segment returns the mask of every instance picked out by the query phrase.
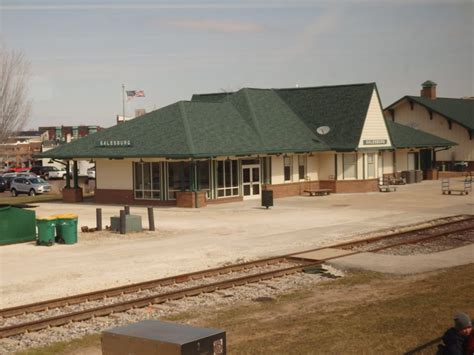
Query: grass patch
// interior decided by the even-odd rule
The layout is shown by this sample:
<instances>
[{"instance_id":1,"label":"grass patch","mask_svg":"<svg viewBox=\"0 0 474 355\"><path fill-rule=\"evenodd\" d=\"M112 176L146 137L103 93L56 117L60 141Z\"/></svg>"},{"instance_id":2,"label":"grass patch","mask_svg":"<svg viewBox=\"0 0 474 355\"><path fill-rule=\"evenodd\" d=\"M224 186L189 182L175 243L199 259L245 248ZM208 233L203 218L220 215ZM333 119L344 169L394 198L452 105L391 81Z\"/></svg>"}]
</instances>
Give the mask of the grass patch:
<instances>
[{"instance_id":1,"label":"grass patch","mask_svg":"<svg viewBox=\"0 0 474 355\"><path fill-rule=\"evenodd\" d=\"M40 355L63 354L70 354L74 352L78 349L90 348L91 347L96 348L100 348L101 344L101 334L92 334L79 339L75 339L71 341L65 342L58 342L46 347L25 350L17 353L17 355Z\"/></svg>"},{"instance_id":2,"label":"grass patch","mask_svg":"<svg viewBox=\"0 0 474 355\"><path fill-rule=\"evenodd\" d=\"M169 316L167 320L226 330L228 354L324 354L328 353L347 354L359 353L364 354L400 354L438 337L452 324L452 315L461 310L474 316L474 304L471 299L474 292L474 263L437 272L407 276L394 276L368 272L356 272L345 277L277 297L274 301L261 303L249 301L220 309L201 307L193 311ZM76 341L57 347L49 347L43 352L22 352L29 355L50 354L79 354L73 349L86 348L95 344L96 350L100 351L100 336L96 334L84 342Z\"/></svg>"},{"instance_id":3,"label":"grass patch","mask_svg":"<svg viewBox=\"0 0 474 355\"><path fill-rule=\"evenodd\" d=\"M26 195L22 195L15 197L2 198L0 201L2 205L13 205L11 206L24 205L34 203L43 202L58 201L62 201L62 194L41 194L43 195L30 196ZM85 193L82 197L86 198L94 196L94 193Z\"/></svg>"}]
</instances>

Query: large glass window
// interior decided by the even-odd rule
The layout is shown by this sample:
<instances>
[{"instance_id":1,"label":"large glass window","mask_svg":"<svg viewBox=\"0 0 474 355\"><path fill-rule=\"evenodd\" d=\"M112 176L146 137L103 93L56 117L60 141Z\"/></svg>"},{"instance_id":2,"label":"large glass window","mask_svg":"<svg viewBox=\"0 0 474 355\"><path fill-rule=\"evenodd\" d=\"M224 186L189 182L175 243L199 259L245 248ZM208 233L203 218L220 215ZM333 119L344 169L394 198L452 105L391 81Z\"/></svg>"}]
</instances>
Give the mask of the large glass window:
<instances>
[{"instance_id":1,"label":"large glass window","mask_svg":"<svg viewBox=\"0 0 474 355\"><path fill-rule=\"evenodd\" d=\"M307 173L307 159L306 155L299 155L298 158L298 170L299 180L303 180L306 179Z\"/></svg>"},{"instance_id":2,"label":"large glass window","mask_svg":"<svg viewBox=\"0 0 474 355\"><path fill-rule=\"evenodd\" d=\"M209 198L210 182L210 162L208 161L198 161L197 163L198 175L198 186L199 190L206 191Z\"/></svg>"},{"instance_id":3,"label":"large glass window","mask_svg":"<svg viewBox=\"0 0 474 355\"><path fill-rule=\"evenodd\" d=\"M143 163L136 162L133 169L134 171L134 195L136 199L161 199L161 163L151 163L147 162Z\"/></svg>"},{"instance_id":4,"label":"large glass window","mask_svg":"<svg viewBox=\"0 0 474 355\"><path fill-rule=\"evenodd\" d=\"M172 163L168 163L168 200L176 199L176 192L185 190L190 189L190 168L189 163L181 162L176 162Z\"/></svg>"},{"instance_id":5,"label":"large glass window","mask_svg":"<svg viewBox=\"0 0 474 355\"><path fill-rule=\"evenodd\" d=\"M218 198L222 197L239 196L238 165L238 160L226 160L224 161L217 161L217 192Z\"/></svg>"},{"instance_id":6,"label":"large glass window","mask_svg":"<svg viewBox=\"0 0 474 355\"><path fill-rule=\"evenodd\" d=\"M284 181L291 181L292 179L292 157L286 156L284 156Z\"/></svg>"},{"instance_id":7,"label":"large glass window","mask_svg":"<svg viewBox=\"0 0 474 355\"><path fill-rule=\"evenodd\" d=\"M357 163L356 154L343 154L343 167L344 179L355 179L356 177L356 165Z\"/></svg>"},{"instance_id":8,"label":"large glass window","mask_svg":"<svg viewBox=\"0 0 474 355\"><path fill-rule=\"evenodd\" d=\"M373 153L368 153L367 156L367 177L370 178L374 178L375 176L375 154Z\"/></svg>"}]
</instances>

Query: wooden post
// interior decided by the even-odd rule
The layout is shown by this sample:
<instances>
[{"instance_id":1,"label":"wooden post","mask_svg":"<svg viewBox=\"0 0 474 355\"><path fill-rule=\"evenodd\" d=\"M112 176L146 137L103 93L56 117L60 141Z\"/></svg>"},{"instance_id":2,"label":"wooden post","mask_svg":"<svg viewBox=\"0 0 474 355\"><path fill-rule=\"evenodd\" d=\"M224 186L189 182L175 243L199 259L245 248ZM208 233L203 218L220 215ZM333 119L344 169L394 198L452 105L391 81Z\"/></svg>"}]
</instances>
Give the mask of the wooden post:
<instances>
[{"instance_id":1,"label":"wooden post","mask_svg":"<svg viewBox=\"0 0 474 355\"><path fill-rule=\"evenodd\" d=\"M153 207L148 207L148 212L149 230L151 231L155 231L154 216L154 214Z\"/></svg>"},{"instance_id":2,"label":"wooden post","mask_svg":"<svg viewBox=\"0 0 474 355\"><path fill-rule=\"evenodd\" d=\"M130 206L126 205L125 204L124 209L126 215L130 215Z\"/></svg>"},{"instance_id":3,"label":"wooden post","mask_svg":"<svg viewBox=\"0 0 474 355\"><path fill-rule=\"evenodd\" d=\"M126 232L126 215L124 210L120 210L120 234L125 234Z\"/></svg>"},{"instance_id":4,"label":"wooden post","mask_svg":"<svg viewBox=\"0 0 474 355\"><path fill-rule=\"evenodd\" d=\"M97 231L101 231L102 229L102 209L100 208L96 208L96 227Z\"/></svg>"}]
</instances>

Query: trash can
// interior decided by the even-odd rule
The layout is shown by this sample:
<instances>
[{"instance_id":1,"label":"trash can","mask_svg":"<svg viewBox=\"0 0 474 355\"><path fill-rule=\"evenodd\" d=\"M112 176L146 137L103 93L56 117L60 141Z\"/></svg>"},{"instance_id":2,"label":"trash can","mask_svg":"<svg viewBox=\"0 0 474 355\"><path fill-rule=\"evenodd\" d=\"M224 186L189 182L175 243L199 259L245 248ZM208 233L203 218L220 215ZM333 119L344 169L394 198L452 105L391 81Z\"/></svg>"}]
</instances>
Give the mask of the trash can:
<instances>
[{"instance_id":1,"label":"trash can","mask_svg":"<svg viewBox=\"0 0 474 355\"><path fill-rule=\"evenodd\" d=\"M67 244L73 244L77 243L77 232L78 216L70 213L71 214L64 214L56 215L57 221L56 227L57 235L57 242Z\"/></svg>"},{"instance_id":2,"label":"trash can","mask_svg":"<svg viewBox=\"0 0 474 355\"><path fill-rule=\"evenodd\" d=\"M262 190L261 201L261 205L267 208L267 209L272 206L273 206L273 190Z\"/></svg>"},{"instance_id":3,"label":"trash can","mask_svg":"<svg viewBox=\"0 0 474 355\"><path fill-rule=\"evenodd\" d=\"M54 244L55 240L56 225L57 221L53 215L49 217L40 217L36 218L36 222L38 230L38 234L37 245L45 245L50 246Z\"/></svg>"},{"instance_id":4,"label":"trash can","mask_svg":"<svg viewBox=\"0 0 474 355\"><path fill-rule=\"evenodd\" d=\"M415 173L415 182L418 183L422 182L423 180L423 171L421 170L416 170Z\"/></svg>"},{"instance_id":5,"label":"trash can","mask_svg":"<svg viewBox=\"0 0 474 355\"><path fill-rule=\"evenodd\" d=\"M407 171L402 171L401 174L402 178L404 178L407 184L410 184L415 183L415 170L409 170Z\"/></svg>"}]
</instances>

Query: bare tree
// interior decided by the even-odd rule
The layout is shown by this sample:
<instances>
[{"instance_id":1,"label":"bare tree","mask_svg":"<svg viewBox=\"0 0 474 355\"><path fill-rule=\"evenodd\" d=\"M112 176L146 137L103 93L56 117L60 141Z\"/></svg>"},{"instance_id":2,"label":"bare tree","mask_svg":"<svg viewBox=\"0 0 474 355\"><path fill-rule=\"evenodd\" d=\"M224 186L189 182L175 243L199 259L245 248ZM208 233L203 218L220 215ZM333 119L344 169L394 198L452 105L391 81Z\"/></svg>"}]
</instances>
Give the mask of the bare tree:
<instances>
[{"instance_id":1,"label":"bare tree","mask_svg":"<svg viewBox=\"0 0 474 355\"><path fill-rule=\"evenodd\" d=\"M23 52L8 49L0 42L0 143L4 143L11 134L22 129L29 117L31 105L31 102L28 97L28 84L30 77L30 65Z\"/></svg>"}]
</instances>

